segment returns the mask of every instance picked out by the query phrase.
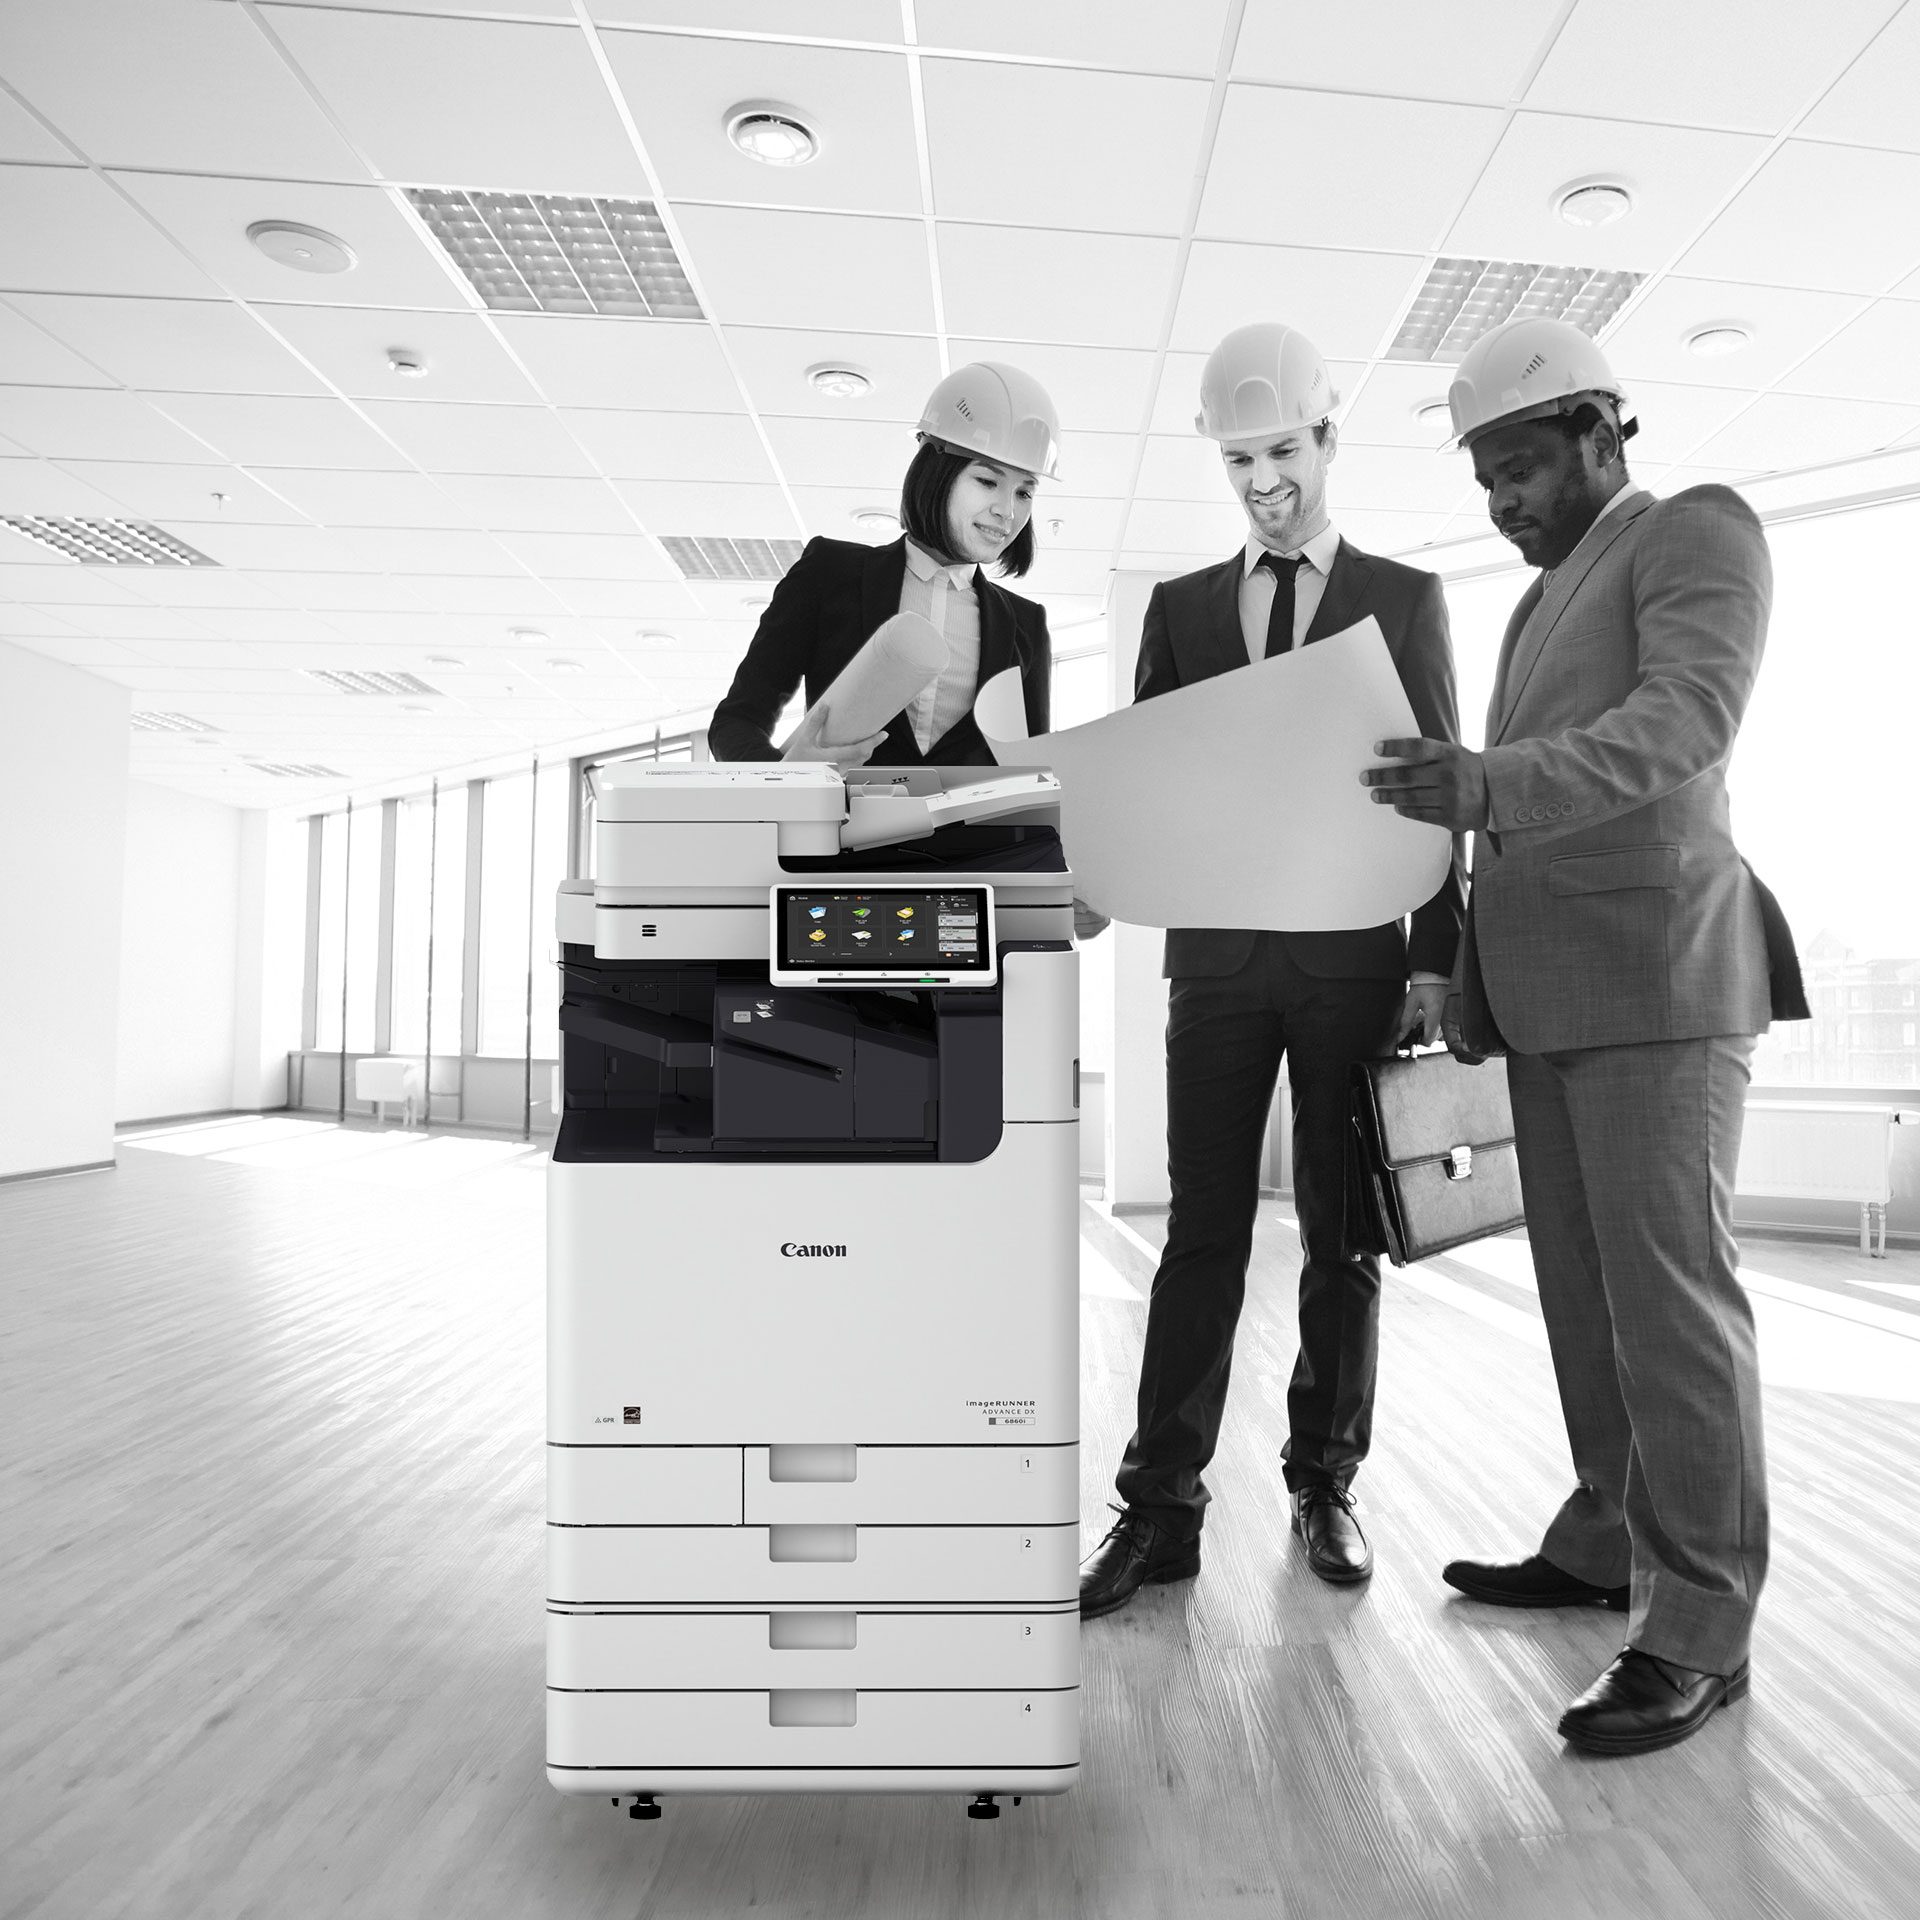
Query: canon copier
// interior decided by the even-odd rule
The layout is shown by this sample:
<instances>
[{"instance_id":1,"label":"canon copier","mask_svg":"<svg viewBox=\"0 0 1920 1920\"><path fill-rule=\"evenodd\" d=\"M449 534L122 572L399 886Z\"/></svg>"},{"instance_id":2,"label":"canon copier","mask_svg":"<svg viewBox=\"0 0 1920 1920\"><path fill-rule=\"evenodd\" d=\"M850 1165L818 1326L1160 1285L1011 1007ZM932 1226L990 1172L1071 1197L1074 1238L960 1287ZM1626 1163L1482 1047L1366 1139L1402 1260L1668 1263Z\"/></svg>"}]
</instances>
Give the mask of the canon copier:
<instances>
[{"instance_id":1,"label":"canon copier","mask_svg":"<svg viewBox=\"0 0 1920 1920\"><path fill-rule=\"evenodd\" d=\"M549 1188L549 1779L560 1791L605 1794L646 1818L671 1793L953 1791L990 1817L997 1798L1065 1791L1078 1768L1078 965L1054 778L1041 770L614 764L594 772L594 878L565 884L559 902L563 1103Z\"/></svg>"}]
</instances>

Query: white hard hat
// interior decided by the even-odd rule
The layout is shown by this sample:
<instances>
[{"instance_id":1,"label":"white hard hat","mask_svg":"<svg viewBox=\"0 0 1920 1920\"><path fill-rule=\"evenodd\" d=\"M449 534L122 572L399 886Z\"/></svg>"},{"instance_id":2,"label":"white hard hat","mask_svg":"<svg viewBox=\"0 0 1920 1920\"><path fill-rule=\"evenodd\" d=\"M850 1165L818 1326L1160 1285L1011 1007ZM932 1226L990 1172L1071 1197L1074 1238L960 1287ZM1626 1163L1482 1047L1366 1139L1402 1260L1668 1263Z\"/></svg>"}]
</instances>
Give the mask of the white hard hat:
<instances>
[{"instance_id":1,"label":"white hard hat","mask_svg":"<svg viewBox=\"0 0 1920 1920\"><path fill-rule=\"evenodd\" d=\"M1339 401L1319 350L1299 331L1278 323L1264 322L1241 327L1228 334L1211 353L1201 375L1201 409L1194 421L1199 432L1218 441L1303 428L1325 421Z\"/></svg>"},{"instance_id":2,"label":"white hard hat","mask_svg":"<svg viewBox=\"0 0 1920 1920\"><path fill-rule=\"evenodd\" d=\"M1612 372L1595 339L1571 322L1541 318L1525 318L1501 323L1476 340L1464 356L1447 395L1457 447L1465 447L1491 427L1573 412L1596 395L1611 400L1618 414L1621 439L1629 438L1639 427L1625 389Z\"/></svg>"},{"instance_id":3,"label":"white hard hat","mask_svg":"<svg viewBox=\"0 0 1920 1920\"><path fill-rule=\"evenodd\" d=\"M979 362L960 367L940 381L928 398L918 426L919 435L946 443L960 453L981 457L1050 479L1057 478L1058 420L1053 403L1037 381L1019 369L1003 363Z\"/></svg>"}]
</instances>

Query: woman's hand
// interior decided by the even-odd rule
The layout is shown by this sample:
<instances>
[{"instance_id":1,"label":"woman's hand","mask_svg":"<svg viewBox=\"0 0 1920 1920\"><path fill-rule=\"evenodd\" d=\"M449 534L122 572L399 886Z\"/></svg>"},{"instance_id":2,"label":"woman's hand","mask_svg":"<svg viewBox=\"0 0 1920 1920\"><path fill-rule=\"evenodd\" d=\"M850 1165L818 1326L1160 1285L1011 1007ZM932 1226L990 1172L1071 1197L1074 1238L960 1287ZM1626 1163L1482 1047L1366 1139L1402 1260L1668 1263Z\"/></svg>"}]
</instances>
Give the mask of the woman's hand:
<instances>
[{"instance_id":1,"label":"woman's hand","mask_svg":"<svg viewBox=\"0 0 1920 1920\"><path fill-rule=\"evenodd\" d=\"M1074 926L1076 938L1082 942L1089 940L1105 930L1110 924L1110 919L1094 910L1076 896L1073 901Z\"/></svg>"},{"instance_id":2,"label":"woman's hand","mask_svg":"<svg viewBox=\"0 0 1920 1920\"><path fill-rule=\"evenodd\" d=\"M827 715L817 706L808 711L781 750L781 760L823 762L844 766L863 765L886 738L885 730L866 739L848 743L833 743L823 737Z\"/></svg>"}]
</instances>

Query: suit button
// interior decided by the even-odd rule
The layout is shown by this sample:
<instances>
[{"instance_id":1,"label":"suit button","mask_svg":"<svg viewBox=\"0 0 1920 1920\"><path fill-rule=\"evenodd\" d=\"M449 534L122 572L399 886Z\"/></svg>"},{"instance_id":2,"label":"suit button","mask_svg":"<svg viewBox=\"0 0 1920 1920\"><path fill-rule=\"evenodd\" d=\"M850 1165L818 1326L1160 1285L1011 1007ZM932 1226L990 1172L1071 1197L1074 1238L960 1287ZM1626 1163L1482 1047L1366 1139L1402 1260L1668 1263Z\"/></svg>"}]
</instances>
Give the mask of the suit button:
<instances>
[{"instance_id":1,"label":"suit button","mask_svg":"<svg viewBox=\"0 0 1920 1920\"><path fill-rule=\"evenodd\" d=\"M1515 820L1517 824L1525 824L1529 817L1527 810L1523 808L1515 814Z\"/></svg>"}]
</instances>

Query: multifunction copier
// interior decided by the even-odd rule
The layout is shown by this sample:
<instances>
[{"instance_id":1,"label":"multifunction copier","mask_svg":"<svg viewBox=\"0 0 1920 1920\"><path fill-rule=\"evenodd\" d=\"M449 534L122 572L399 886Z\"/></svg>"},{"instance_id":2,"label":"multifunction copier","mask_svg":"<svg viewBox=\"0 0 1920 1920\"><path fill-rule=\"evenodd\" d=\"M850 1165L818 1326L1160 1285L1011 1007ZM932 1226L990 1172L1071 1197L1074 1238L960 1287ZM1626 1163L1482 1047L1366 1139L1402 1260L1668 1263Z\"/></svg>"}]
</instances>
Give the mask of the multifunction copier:
<instances>
[{"instance_id":1,"label":"multifunction copier","mask_svg":"<svg viewBox=\"0 0 1920 1920\"><path fill-rule=\"evenodd\" d=\"M563 1104L549 1188L549 1780L562 1791L603 1793L647 1818L670 1793L954 1791L990 1817L999 1797L1064 1791L1078 1770L1077 963L1054 777L1042 770L612 764L594 772L593 879L566 883L559 900Z\"/></svg>"}]
</instances>

